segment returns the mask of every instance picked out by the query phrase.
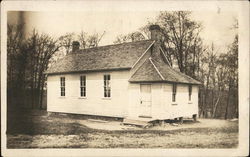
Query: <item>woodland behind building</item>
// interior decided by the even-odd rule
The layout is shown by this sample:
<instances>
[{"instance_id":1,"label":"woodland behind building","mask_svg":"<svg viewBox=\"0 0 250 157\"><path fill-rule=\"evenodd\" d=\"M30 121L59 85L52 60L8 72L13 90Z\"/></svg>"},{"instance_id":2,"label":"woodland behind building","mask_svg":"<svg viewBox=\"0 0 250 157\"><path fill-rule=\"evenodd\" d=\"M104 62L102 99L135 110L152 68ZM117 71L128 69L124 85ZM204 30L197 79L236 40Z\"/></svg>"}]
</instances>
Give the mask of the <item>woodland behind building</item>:
<instances>
[{"instance_id":1,"label":"woodland behind building","mask_svg":"<svg viewBox=\"0 0 250 157\"><path fill-rule=\"evenodd\" d=\"M149 21L137 31L126 34L119 35L114 42L114 44L126 42L132 42L142 40L149 39L148 25L155 24L160 25L163 36L162 41L162 47L172 67L202 82L199 94L199 116L210 118L225 118L225 119L238 117L238 36L236 33L233 41L230 45L225 45L227 49L223 50L214 46L216 43L205 44L200 34L203 29L202 23L192 19L192 12L184 11L179 11L175 12L161 12L158 16L155 22ZM8 24L7 40L7 93L8 109L19 108L46 109L46 76L44 73L50 65L65 55L70 52L72 48L71 44L75 40L79 40L82 49L93 47L97 47L105 33L99 34L89 34L83 31L79 34L71 33L66 33L58 38L54 38L47 34L41 33L34 29L28 36L23 35L23 30L26 24L12 25ZM230 29L238 29L237 20Z\"/></svg>"}]
</instances>

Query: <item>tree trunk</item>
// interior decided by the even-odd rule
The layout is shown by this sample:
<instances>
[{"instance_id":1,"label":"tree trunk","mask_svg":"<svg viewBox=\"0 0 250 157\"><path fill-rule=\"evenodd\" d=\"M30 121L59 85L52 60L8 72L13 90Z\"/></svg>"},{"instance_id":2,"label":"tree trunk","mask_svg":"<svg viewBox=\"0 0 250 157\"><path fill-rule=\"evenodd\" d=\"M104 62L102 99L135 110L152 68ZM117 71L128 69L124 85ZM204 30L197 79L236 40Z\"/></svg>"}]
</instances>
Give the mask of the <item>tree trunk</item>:
<instances>
[{"instance_id":1,"label":"tree trunk","mask_svg":"<svg viewBox=\"0 0 250 157\"><path fill-rule=\"evenodd\" d=\"M41 97L42 89L41 90L42 85L42 83L41 85L42 79L41 72L39 72L38 80L37 93L37 100L36 104L37 102L39 109L41 105L40 103L41 99L40 101Z\"/></svg>"},{"instance_id":2,"label":"tree trunk","mask_svg":"<svg viewBox=\"0 0 250 157\"><path fill-rule=\"evenodd\" d=\"M42 109L44 108L42 108L43 106L43 99L44 89L45 77L43 74L41 82L41 87L40 91L41 89L40 95L39 108Z\"/></svg>"},{"instance_id":3,"label":"tree trunk","mask_svg":"<svg viewBox=\"0 0 250 157\"><path fill-rule=\"evenodd\" d=\"M42 109L43 109L43 98L44 90L42 89L40 93L40 97L39 108Z\"/></svg>"},{"instance_id":4,"label":"tree trunk","mask_svg":"<svg viewBox=\"0 0 250 157\"><path fill-rule=\"evenodd\" d=\"M238 94L237 96L238 92L238 88L236 88L234 92L234 96L235 100L234 103L235 101L235 111L234 115L237 119L238 117Z\"/></svg>"},{"instance_id":5,"label":"tree trunk","mask_svg":"<svg viewBox=\"0 0 250 157\"><path fill-rule=\"evenodd\" d=\"M223 118L227 119L228 118L229 104L230 100L231 86L231 78L229 81L229 87L227 100L227 104L226 108L225 117Z\"/></svg>"},{"instance_id":6,"label":"tree trunk","mask_svg":"<svg viewBox=\"0 0 250 157\"><path fill-rule=\"evenodd\" d=\"M196 76L195 75L195 70L196 69L195 62L196 58L196 54L195 50L196 52L195 47L194 45L193 56L192 70L191 68L192 73L192 77Z\"/></svg>"},{"instance_id":7,"label":"tree trunk","mask_svg":"<svg viewBox=\"0 0 250 157\"><path fill-rule=\"evenodd\" d=\"M200 95L201 99L201 103L199 117L205 117L205 113L204 112L206 103L205 105L205 92L204 87L201 91L201 95L200 93L201 97Z\"/></svg>"},{"instance_id":8,"label":"tree trunk","mask_svg":"<svg viewBox=\"0 0 250 157\"><path fill-rule=\"evenodd\" d=\"M214 106L212 116L214 119L216 117L216 113L218 104L220 100L220 96L219 96Z\"/></svg>"},{"instance_id":9,"label":"tree trunk","mask_svg":"<svg viewBox=\"0 0 250 157\"><path fill-rule=\"evenodd\" d=\"M31 94L31 107L33 110L34 98L34 83L32 78L31 87L31 92L30 90Z\"/></svg>"},{"instance_id":10,"label":"tree trunk","mask_svg":"<svg viewBox=\"0 0 250 157\"><path fill-rule=\"evenodd\" d=\"M212 109L211 108L212 112L213 112L214 109L214 88L211 89L211 91L212 93L211 93L211 107ZM211 117L214 117L211 115ZM214 114L212 113L212 114Z\"/></svg>"}]
</instances>

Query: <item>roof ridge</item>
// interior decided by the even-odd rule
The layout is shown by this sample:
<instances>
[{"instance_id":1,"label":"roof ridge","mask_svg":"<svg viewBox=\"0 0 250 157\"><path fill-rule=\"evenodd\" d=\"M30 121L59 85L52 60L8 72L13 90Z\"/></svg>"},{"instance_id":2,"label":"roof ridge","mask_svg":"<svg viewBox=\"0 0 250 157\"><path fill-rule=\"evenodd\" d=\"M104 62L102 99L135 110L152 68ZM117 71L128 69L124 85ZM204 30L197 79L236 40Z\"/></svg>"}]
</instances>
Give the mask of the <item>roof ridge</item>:
<instances>
[{"instance_id":1,"label":"roof ridge","mask_svg":"<svg viewBox=\"0 0 250 157\"><path fill-rule=\"evenodd\" d=\"M169 67L170 65L171 67L170 62L167 57L162 48L160 46L160 50L163 55L168 63Z\"/></svg>"},{"instance_id":2,"label":"roof ridge","mask_svg":"<svg viewBox=\"0 0 250 157\"><path fill-rule=\"evenodd\" d=\"M84 49L80 49L75 53L78 53L82 51L85 51L95 49L101 48L114 46L123 45L132 44L141 42L150 41L154 41L150 39L146 39L148 40L143 40L137 41L127 42L115 44L112 44L100 46L89 48ZM71 52L70 54L72 54Z\"/></svg>"},{"instance_id":3,"label":"roof ridge","mask_svg":"<svg viewBox=\"0 0 250 157\"><path fill-rule=\"evenodd\" d=\"M66 55L58 60L53 64L49 67L47 71L51 74L57 72L63 72L68 71L68 72L76 70L82 70L99 69L104 67L109 69L110 68L120 68L129 67L131 68L135 62L139 59L144 52L153 42L152 40L142 40L142 41L123 43L120 44L108 45L95 48L91 48L83 50L81 50L71 53L66 54Z\"/></svg>"},{"instance_id":4,"label":"roof ridge","mask_svg":"<svg viewBox=\"0 0 250 157\"><path fill-rule=\"evenodd\" d=\"M134 68L134 67L142 58L148 51L155 42L156 41L153 41L144 52L133 65L132 68Z\"/></svg>"},{"instance_id":5,"label":"roof ridge","mask_svg":"<svg viewBox=\"0 0 250 157\"><path fill-rule=\"evenodd\" d=\"M149 59L151 63L155 69L162 79L162 80L166 80L165 79L160 72L159 69L158 70L155 64L154 64L151 57Z\"/></svg>"}]
</instances>

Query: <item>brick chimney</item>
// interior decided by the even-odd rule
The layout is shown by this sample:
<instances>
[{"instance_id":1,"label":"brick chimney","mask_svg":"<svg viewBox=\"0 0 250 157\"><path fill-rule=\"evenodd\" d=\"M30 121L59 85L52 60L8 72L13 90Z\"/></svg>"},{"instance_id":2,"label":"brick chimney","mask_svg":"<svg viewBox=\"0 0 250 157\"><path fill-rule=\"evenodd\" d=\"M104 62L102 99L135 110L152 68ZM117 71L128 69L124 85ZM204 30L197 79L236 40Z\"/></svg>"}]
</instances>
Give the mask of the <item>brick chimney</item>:
<instances>
[{"instance_id":1,"label":"brick chimney","mask_svg":"<svg viewBox=\"0 0 250 157\"><path fill-rule=\"evenodd\" d=\"M161 46L162 35L160 30L160 26L158 25L151 25L149 26L149 30L151 33L151 40L154 40L155 42L151 50L151 56L153 60L154 58L154 61L158 62L162 61L163 56L162 56L160 48Z\"/></svg>"},{"instance_id":2,"label":"brick chimney","mask_svg":"<svg viewBox=\"0 0 250 157\"><path fill-rule=\"evenodd\" d=\"M162 37L160 30L160 26L158 25L151 25L149 26L149 30L151 33L151 39L157 41L155 42L160 42Z\"/></svg>"},{"instance_id":3,"label":"brick chimney","mask_svg":"<svg viewBox=\"0 0 250 157\"><path fill-rule=\"evenodd\" d=\"M80 47L80 43L77 41L73 41L72 44L72 52L74 52L78 51Z\"/></svg>"}]
</instances>

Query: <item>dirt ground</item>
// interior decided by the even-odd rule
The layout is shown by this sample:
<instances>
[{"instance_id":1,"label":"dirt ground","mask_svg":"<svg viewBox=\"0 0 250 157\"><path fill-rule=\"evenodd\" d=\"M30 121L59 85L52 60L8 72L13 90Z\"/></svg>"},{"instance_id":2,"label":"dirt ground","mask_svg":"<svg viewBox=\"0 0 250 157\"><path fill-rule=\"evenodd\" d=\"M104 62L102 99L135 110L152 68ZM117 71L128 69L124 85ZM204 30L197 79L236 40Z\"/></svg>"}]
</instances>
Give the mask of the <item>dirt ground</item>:
<instances>
[{"instance_id":1,"label":"dirt ground","mask_svg":"<svg viewBox=\"0 0 250 157\"><path fill-rule=\"evenodd\" d=\"M175 126L168 124L161 126L157 125L147 129L140 128L135 126L121 125L121 121L101 121L83 118L75 118L64 116L48 116L45 114L36 114L32 113L18 114L9 114L8 119L7 142L7 147L10 148L236 148L238 144L238 121L211 119L198 119L198 122L194 122L186 119L182 125Z\"/></svg>"}]
</instances>

